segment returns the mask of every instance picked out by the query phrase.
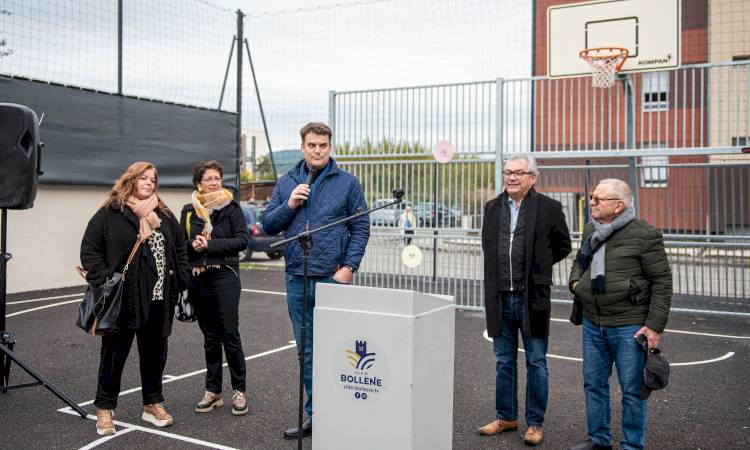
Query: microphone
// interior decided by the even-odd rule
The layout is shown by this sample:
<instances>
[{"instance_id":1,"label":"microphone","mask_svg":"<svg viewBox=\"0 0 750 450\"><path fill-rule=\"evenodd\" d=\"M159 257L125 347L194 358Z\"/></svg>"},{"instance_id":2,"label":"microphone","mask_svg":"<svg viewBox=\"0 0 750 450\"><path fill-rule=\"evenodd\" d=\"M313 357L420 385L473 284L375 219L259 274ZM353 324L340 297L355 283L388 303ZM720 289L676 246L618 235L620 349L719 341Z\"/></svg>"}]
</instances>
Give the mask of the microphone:
<instances>
[{"instance_id":1,"label":"microphone","mask_svg":"<svg viewBox=\"0 0 750 450\"><path fill-rule=\"evenodd\" d=\"M308 175L306 181L306 183L309 187L317 177L318 172L315 168L309 167L307 167L308 171Z\"/></svg>"},{"instance_id":2,"label":"microphone","mask_svg":"<svg viewBox=\"0 0 750 450\"><path fill-rule=\"evenodd\" d=\"M312 167L307 166L308 175L305 183L309 186L313 183L318 174L318 170ZM306 205L306 200L302 201L302 205Z\"/></svg>"},{"instance_id":3,"label":"microphone","mask_svg":"<svg viewBox=\"0 0 750 450\"><path fill-rule=\"evenodd\" d=\"M393 190L393 198L399 203L401 202L402 198L404 195L404 190L400 188L397 188Z\"/></svg>"}]
</instances>

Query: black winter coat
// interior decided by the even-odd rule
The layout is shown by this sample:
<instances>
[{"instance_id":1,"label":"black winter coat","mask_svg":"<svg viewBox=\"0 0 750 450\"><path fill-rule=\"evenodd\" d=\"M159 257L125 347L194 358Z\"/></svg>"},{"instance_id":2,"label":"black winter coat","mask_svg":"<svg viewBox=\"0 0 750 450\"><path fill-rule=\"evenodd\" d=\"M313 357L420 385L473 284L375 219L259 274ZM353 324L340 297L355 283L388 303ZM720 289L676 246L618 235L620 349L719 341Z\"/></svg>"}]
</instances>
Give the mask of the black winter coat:
<instances>
[{"instance_id":1,"label":"black winter coat","mask_svg":"<svg viewBox=\"0 0 750 450\"><path fill-rule=\"evenodd\" d=\"M523 330L525 335L539 338L548 337L551 308L550 295L552 281L552 266L567 256L571 250L571 241L561 203L537 192L532 188L523 201L526 215L524 297L525 301ZM499 227L501 209L508 200L508 194L504 192L485 205L484 218L482 230L482 247L484 254L484 269L485 307L488 336L495 337L500 335L502 316L501 290L498 283L500 271L499 246Z\"/></svg>"},{"instance_id":2,"label":"black winter coat","mask_svg":"<svg viewBox=\"0 0 750 450\"><path fill-rule=\"evenodd\" d=\"M197 234L200 234L206 224L196 213L192 203L185 205L182 210L180 221L180 233L182 242L187 249L188 260L191 267L211 265L227 265L238 271L239 263L238 253L248 247L249 234L245 218L240 206L236 201L232 202L220 210L214 211L211 215L212 233L206 250L202 252L196 252L192 247L192 242ZM187 229L187 214L190 213L189 236Z\"/></svg>"},{"instance_id":3,"label":"black winter coat","mask_svg":"<svg viewBox=\"0 0 750 450\"><path fill-rule=\"evenodd\" d=\"M154 258L147 243L142 242L126 273L123 297L123 306L118 321L122 329L139 330L146 324L151 314L157 314L163 317L163 327L162 336L167 337L171 332L175 306L179 293L186 288L189 277L189 268L184 247L179 235L179 224L172 213L162 211L157 208L155 211L162 222L159 229L165 236L166 268L166 280L164 286L164 301L153 302L147 286L153 287L158 279L158 274ZM135 214L127 207L122 211L116 206L101 207L90 220L84 234L81 246L80 257L83 268L87 271L86 279L92 285L96 286L101 284L115 272L121 272L136 241L139 230L139 221Z\"/></svg>"}]
</instances>

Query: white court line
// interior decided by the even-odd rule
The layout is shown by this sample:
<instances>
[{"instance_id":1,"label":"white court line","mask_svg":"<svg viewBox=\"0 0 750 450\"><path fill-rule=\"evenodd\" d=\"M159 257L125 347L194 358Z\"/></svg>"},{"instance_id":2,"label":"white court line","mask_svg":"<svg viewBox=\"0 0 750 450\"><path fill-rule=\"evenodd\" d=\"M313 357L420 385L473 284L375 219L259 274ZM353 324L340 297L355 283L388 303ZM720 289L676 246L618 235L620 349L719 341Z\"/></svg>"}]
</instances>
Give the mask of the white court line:
<instances>
[{"instance_id":1,"label":"white court line","mask_svg":"<svg viewBox=\"0 0 750 450\"><path fill-rule=\"evenodd\" d=\"M716 310L707 310L703 309L685 308L673 307L669 311L676 312L682 312L700 314L705 314L722 315L738 317L750 317L750 313L736 312ZM552 303L567 304L571 304L574 302L571 300L559 299L551 299Z\"/></svg>"},{"instance_id":2,"label":"white court line","mask_svg":"<svg viewBox=\"0 0 750 450\"><path fill-rule=\"evenodd\" d=\"M734 356L736 352L727 352L726 354L720 357L708 360L690 362L680 363L670 363L669 366L678 366L695 365L706 364L728 359Z\"/></svg>"},{"instance_id":3,"label":"white court line","mask_svg":"<svg viewBox=\"0 0 750 450\"><path fill-rule=\"evenodd\" d=\"M286 292L270 291L260 290L246 289L242 289L243 292L257 293L268 294L284 296L286 296Z\"/></svg>"},{"instance_id":4,"label":"white court line","mask_svg":"<svg viewBox=\"0 0 750 450\"><path fill-rule=\"evenodd\" d=\"M16 312L10 314L6 314L6 318L49 308L82 301L82 297L79 297L78 299L46 305ZM282 292L269 291L245 289L241 289L245 292L268 294L287 296L286 293ZM79 296L83 294L73 294L64 296L53 297L9 303L7 304L15 304L27 302L33 302L74 296Z\"/></svg>"},{"instance_id":5,"label":"white court line","mask_svg":"<svg viewBox=\"0 0 750 450\"><path fill-rule=\"evenodd\" d=\"M169 438L202 446L214 449L227 450L236 450L235 448L193 438L146 427L115 420L113 423L126 429L116 433L114 436L108 436L108 438L113 438L127 430L131 431L135 430L147 433ZM58 411L66 414L77 415L77 412L71 410L69 406ZM100 439L89 444L85 449L93 448L94 444L98 445L104 441L104 439ZM92 420L96 420L95 415L88 415L87 418Z\"/></svg>"},{"instance_id":6,"label":"white court line","mask_svg":"<svg viewBox=\"0 0 750 450\"><path fill-rule=\"evenodd\" d=\"M724 355L720 357L712 359L699 361L695 361L679 363L669 363L670 366L683 366L696 365L707 364L720 361L731 358L735 355L735 352L729 352ZM577 358L558 355L548 353L546 356L552 358L565 360L582 362L584 360L581 358ZM491 337L489 337L486 328L483 333L483 337L490 342L493 342ZM519 348L518 351L525 352L524 349Z\"/></svg>"},{"instance_id":7,"label":"white court line","mask_svg":"<svg viewBox=\"0 0 750 450\"><path fill-rule=\"evenodd\" d=\"M687 331L681 330L665 329L665 332L684 334L712 337L728 338L735 339L750 339L750 336L741 336L727 335L717 334L698 332Z\"/></svg>"},{"instance_id":8,"label":"white court line","mask_svg":"<svg viewBox=\"0 0 750 450\"><path fill-rule=\"evenodd\" d=\"M77 298L79 299L56 303L43 306L20 311L9 314L6 315L6 318L15 316L48 308L64 305L81 301L82 297ZM71 294L69 295L51 297L29 300L7 303L8 305L32 302L37 302L55 299L58 298L63 298L77 296L82 296L82 294ZM286 292L280 292L259 290L241 289L245 292L268 294L286 296Z\"/></svg>"},{"instance_id":9,"label":"white court line","mask_svg":"<svg viewBox=\"0 0 750 450\"><path fill-rule=\"evenodd\" d=\"M296 348L296 344L293 343L288 345L280 347L264 352L249 356L244 359L247 361L259 358L286 350L292 348ZM204 368L199 370L176 376L170 376L170 378L162 381L162 385L169 383L204 373L208 370ZM138 387L119 392L119 397L135 392L141 391L142 387ZM92 400L77 404L82 407L93 404L95 400ZM58 409L59 413L66 409L70 409L69 407ZM227 363L223 363L222 367L228 367Z\"/></svg>"},{"instance_id":10,"label":"white court line","mask_svg":"<svg viewBox=\"0 0 750 450\"><path fill-rule=\"evenodd\" d=\"M546 356L552 358L565 360L582 362L584 360L580 358L570 357L560 355L550 354L548 352ZM483 333L483 338L490 342L493 342L492 337L491 339L488 335L486 328ZM525 352L525 350L520 348L519 347L518 351L523 352Z\"/></svg>"},{"instance_id":11,"label":"white court line","mask_svg":"<svg viewBox=\"0 0 750 450\"><path fill-rule=\"evenodd\" d=\"M671 329L665 329L664 332L686 334L709 337L715 337L737 339L750 339L750 336L745 336L727 335L717 334L698 332L679 330ZM570 323L570 320L564 319L550 318L551 321L559 322Z\"/></svg>"},{"instance_id":12,"label":"white court line","mask_svg":"<svg viewBox=\"0 0 750 450\"><path fill-rule=\"evenodd\" d=\"M45 301L58 299L79 296L81 296L85 293L77 293L75 294L62 295L56 296L48 297L33 299L10 302L5 303L8 305L22 304L29 303Z\"/></svg>"},{"instance_id":13,"label":"white court line","mask_svg":"<svg viewBox=\"0 0 750 450\"><path fill-rule=\"evenodd\" d=\"M101 444L120 436L136 430L133 428L126 428L113 435L106 436L96 440L83 447L79 448L79 450L88 450L96 447ZM95 421L96 419L94 416L93 418Z\"/></svg>"},{"instance_id":14,"label":"white court line","mask_svg":"<svg viewBox=\"0 0 750 450\"><path fill-rule=\"evenodd\" d=\"M74 303L78 303L83 299L81 298L72 300L63 302L61 302L47 305L29 309L16 312L6 315L6 319L7 318L19 315L36 311L54 307Z\"/></svg>"},{"instance_id":15,"label":"white court line","mask_svg":"<svg viewBox=\"0 0 750 450\"><path fill-rule=\"evenodd\" d=\"M739 336L718 334L669 329L665 329L665 332L668 332L686 334L709 337L713 337L737 339L750 339L750 336ZM258 293L286 296L285 292L259 290L246 289L242 289L243 292ZM550 321L570 323L568 319L563 319L551 318ZM559 300L553 299L552 301L556 303L568 303L572 304L572 301L568 300ZM709 313L713 311L694 310L697 312L705 312Z\"/></svg>"}]
</instances>

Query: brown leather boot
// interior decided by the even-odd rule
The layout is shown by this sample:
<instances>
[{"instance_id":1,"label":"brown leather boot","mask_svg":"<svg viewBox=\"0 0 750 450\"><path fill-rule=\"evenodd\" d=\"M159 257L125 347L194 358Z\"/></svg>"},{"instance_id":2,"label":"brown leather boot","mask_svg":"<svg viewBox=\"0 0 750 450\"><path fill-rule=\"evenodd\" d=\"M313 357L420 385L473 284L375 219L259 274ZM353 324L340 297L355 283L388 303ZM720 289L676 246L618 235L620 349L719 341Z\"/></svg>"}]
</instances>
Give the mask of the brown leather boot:
<instances>
[{"instance_id":1,"label":"brown leather boot","mask_svg":"<svg viewBox=\"0 0 750 450\"><path fill-rule=\"evenodd\" d=\"M494 435L506 431L513 430L517 429L518 425L518 420L508 421L497 419L489 423L478 429L479 433L483 435Z\"/></svg>"},{"instance_id":2,"label":"brown leather boot","mask_svg":"<svg viewBox=\"0 0 750 450\"><path fill-rule=\"evenodd\" d=\"M538 445L542 442L544 433L542 426L529 426L525 432L523 438L525 443L531 445Z\"/></svg>"}]
</instances>

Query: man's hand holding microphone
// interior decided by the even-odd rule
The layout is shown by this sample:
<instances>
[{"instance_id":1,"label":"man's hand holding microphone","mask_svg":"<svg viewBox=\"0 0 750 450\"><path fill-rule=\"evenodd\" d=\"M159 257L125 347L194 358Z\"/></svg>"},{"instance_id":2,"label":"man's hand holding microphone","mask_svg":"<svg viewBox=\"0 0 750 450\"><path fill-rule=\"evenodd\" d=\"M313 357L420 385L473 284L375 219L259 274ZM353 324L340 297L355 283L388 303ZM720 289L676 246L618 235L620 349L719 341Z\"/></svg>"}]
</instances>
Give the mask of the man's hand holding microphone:
<instances>
[{"instance_id":1,"label":"man's hand holding microphone","mask_svg":"<svg viewBox=\"0 0 750 450\"><path fill-rule=\"evenodd\" d=\"M308 166L308 175L305 183L298 185L292 192L287 203L290 209L295 209L305 204L310 193L311 185L317 175L317 170Z\"/></svg>"}]
</instances>

